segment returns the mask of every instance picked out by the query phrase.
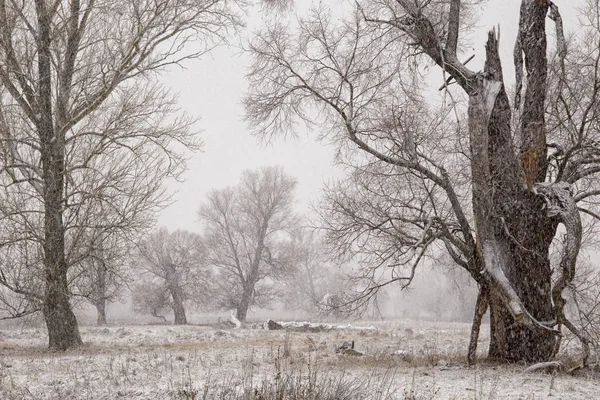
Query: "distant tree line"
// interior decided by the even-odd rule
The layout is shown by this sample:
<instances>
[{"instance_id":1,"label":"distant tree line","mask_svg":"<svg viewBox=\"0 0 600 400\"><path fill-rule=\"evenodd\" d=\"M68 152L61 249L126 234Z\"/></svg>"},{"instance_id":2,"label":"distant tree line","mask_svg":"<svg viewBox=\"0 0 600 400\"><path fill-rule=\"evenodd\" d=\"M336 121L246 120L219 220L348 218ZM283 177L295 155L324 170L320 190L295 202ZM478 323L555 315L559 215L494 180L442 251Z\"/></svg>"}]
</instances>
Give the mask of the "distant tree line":
<instances>
[{"instance_id":1,"label":"distant tree line","mask_svg":"<svg viewBox=\"0 0 600 400\"><path fill-rule=\"evenodd\" d=\"M156 232L140 245L132 268L138 278L133 288L135 309L165 320L165 313L172 311L175 324L186 324L185 304L204 310L235 310L236 319L246 321L250 307L267 307L277 300L283 301L290 308L314 313L318 312L318 304L324 294L338 283L335 269L327 258L314 232L302 227L302 219L293 211L295 180L286 174L281 167L266 167L259 170L243 172L238 185L210 192L198 212L203 234L196 234L183 231L168 232L165 228Z\"/></svg>"}]
</instances>

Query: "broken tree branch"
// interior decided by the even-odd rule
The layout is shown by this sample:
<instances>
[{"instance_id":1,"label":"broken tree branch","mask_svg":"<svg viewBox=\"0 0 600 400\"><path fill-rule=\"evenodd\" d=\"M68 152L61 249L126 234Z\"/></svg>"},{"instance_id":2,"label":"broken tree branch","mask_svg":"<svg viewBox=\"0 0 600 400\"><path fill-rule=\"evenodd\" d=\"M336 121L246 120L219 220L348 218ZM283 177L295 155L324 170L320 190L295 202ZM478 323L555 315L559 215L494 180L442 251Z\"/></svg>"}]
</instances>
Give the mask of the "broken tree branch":
<instances>
[{"instance_id":1,"label":"broken tree branch","mask_svg":"<svg viewBox=\"0 0 600 400\"><path fill-rule=\"evenodd\" d=\"M449 83L450 85L453 80L454 82L454 78L455 77L451 76L449 77L448 77L443 85L438 88L438 91L440 91L448 87ZM473 54L462 64L466 66L475 56L475 54Z\"/></svg>"},{"instance_id":2,"label":"broken tree branch","mask_svg":"<svg viewBox=\"0 0 600 400\"><path fill-rule=\"evenodd\" d=\"M446 44L445 48L446 54L456 56L459 29L460 15L460 0L451 0L449 15L448 31Z\"/></svg>"},{"instance_id":3,"label":"broken tree branch","mask_svg":"<svg viewBox=\"0 0 600 400\"><path fill-rule=\"evenodd\" d=\"M522 372L526 373L530 373L543 369L550 369L548 368L557 369L561 369L563 365L561 361L550 361L546 362L543 362L532 365L527 368Z\"/></svg>"},{"instance_id":4,"label":"broken tree branch","mask_svg":"<svg viewBox=\"0 0 600 400\"><path fill-rule=\"evenodd\" d=\"M557 47L557 51L562 64L564 65L564 60L566 56L567 52L567 46L565 38L563 25L562 18L559 11L558 7L554 3L550 3L550 10L548 14L548 17L555 22L556 33Z\"/></svg>"}]
</instances>

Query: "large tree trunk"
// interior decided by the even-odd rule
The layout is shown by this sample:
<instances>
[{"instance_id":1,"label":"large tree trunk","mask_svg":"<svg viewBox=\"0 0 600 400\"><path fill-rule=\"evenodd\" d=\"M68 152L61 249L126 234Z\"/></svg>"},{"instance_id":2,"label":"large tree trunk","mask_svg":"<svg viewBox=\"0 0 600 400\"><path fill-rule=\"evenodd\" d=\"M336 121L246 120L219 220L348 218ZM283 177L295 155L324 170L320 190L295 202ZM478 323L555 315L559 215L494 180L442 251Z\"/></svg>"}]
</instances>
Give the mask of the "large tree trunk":
<instances>
[{"instance_id":1,"label":"large tree trunk","mask_svg":"<svg viewBox=\"0 0 600 400\"><path fill-rule=\"evenodd\" d=\"M187 324L187 319L185 311L184 303L184 299L175 267L169 264L167 271L167 283L168 289L171 295L172 301L172 307L174 314L174 325L183 325Z\"/></svg>"},{"instance_id":2,"label":"large tree trunk","mask_svg":"<svg viewBox=\"0 0 600 400\"><path fill-rule=\"evenodd\" d=\"M547 361L553 354L555 339L553 332L539 327L533 329L523 324L517 323L497 293L492 292L489 305L490 313L490 344L488 357L494 360L514 362L522 361L531 362ZM552 310L546 294L540 294L539 298L545 298L546 302L538 309L528 302L523 301L524 308L533 315L536 319L545 314L548 315L548 310Z\"/></svg>"},{"instance_id":3,"label":"large tree trunk","mask_svg":"<svg viewBox=\"0 0 600 400\"><path fill-rule=\"evenodd\" d=\"M77 321L70 304L66 262L64 249L64 230L62 220L62 179L55 177L56 165L50 165L50 174L46 173L45 202L45 239L44 244L45 292L43 311L49 337L49 349L62 351L78 346L82 344ZM61 166L60 162L56 164Z\"/></svg>"},{"instance_id":4,"label":"large tree trunk","mask_svg":"<svg viewBox=\"0 0 600 400\"><path fill-rule=\"evenodd\" d=\"M183 325L187 324L187 319L183 302L182 298L178 290L172 288L171 293L173 302L174 322L175 325Z\"/></svg>"},{"instance_id":5,"label":"large tree trunk","mask_svg":"<svg viewBox=\"0 0 600 400\"><path fill-rule=\"evenodd\" d=\"M62 179L56 176L57 171L62 167L62 162L49 162L49 168L46 169L45 206L45 239L44 244L45 292L43 311L48 331L50 349L63 351L82 344L77 321L70 304L67 274L67 266L65 258L64 235L64 229L62 219Z\"/></svg>"},{"instance_id":6,"label":"large tree trunk","mask_svg":"<svg viewBox=\"0 0 600 400\"><path fill-rule=\"evenodd\" d=\"M489 358L514 362L519 361L535 362L548 360L553 354L555 335L550 328L555 320L551 298L551 279L552 273L549 260L549 247L557 227L557 223L547 218L542 209L543 199L536 197L526 189L519 194L515 194L515 198L505 204L514 204L513 208L508 210L504 214L503 234L499 234L508 244L507 251L513 255L512 262L506 265L504 272L507 278L521 302L525 313L529 314L534 324L515 323L515 319L507 308L497 290L490 292L490 318L491 336Z\"/></svg>"},{"instance_id":7,"label":"large tree trunk","mask_svg":"<svg viewBox=\"0 0 600 400\"><path fill-rule=\"evenodd\" d=\"M46 290L43 309L43 312L49 336L49 349L63 351L83 344L79 333L78 324L69 302L66 274L59 271L47 271L46 276Z\"/></svg>"},{"instance_id":8,"label":"large tree trunk","mask_svg":"<svg viewBox=\"0 0 600 400\"><path fill-rule=\"evenodd\" d=\"M469 111L469 126L471 141L473 187L473 204L477 233L478 256L482 261L490 287L489 299L491 322L491 340L489 354L491 358L509 361L545 361L553 355L555 336L550 327L554 318L551 296L551 272L548 254L548 249L556 231L557 224L548 218L542 210L543 201L530 190L533 184L543 179L545 175L545 148L538 148L541 142L545 147L545 136L539 137L543 132L543 121L527 116L528 124L522 128L524 137L530 137L521 149L521 154L532 158L519 164L513 144L510 125L511 109L503 84L503 79L495 33L491 31L486 48L486 63L483 74L477 78L477 89L470 94ZM543 97L545 78L543 82L536 82L539 86L534 90L528 88L525 103L526 109L544 101ZM542 7L526 1L532 7Z\"/></svg>"},{"instance_id":9,"label":"large tree trunk","mask_svg":"<svg viewBox=\"0 0 600 400\"><path fill-rule=\"evenodd\" d=\"M555 334L549 329L543 328L553 326L555 318L551 297L552 273L549 258L549 248L558 224L548 218L543 210L543 199L536 197L529 191L524 191L521 200L506 218L506 229L512 236L510 251L515 255L513 267L507 271L507 277L515 289L525 308L542 325L532 329L522 324L514 324L514 320L506 319L506 313L498 309L500 303L492 300L490 309L498 315L495 321L499 323L492 328L497 332L504 329L506 338L506 347L502 350L490 347L490 356L511 361L525 360L531 362L546 361L552 356L555 342Z\"/></svg>"},{"instance_id":10,"label":"large tree trunk","mask_svg":"<svg viewBox=\"0 0 600 400\"><path fill-rule=\"evenodd\" d=\"M39 30L39 39L38 70L39 76L38 93L40 114L36 122L41 145L41 157L43 173L44 229L44 241L45 295L43 311L48 331L50 350L65 350L82 344L77 321L69 302L69 292L67 275L68 269L65 257L65 232L63 222L63 196L65 168L64 164L65 142L64 132L54 127L52 103L51 39L50 16L44 2L36 2Z\"/></svg>"},{"instance_id":11,"label":"large tree trunk","mask_svg":"<svg viewBox=\"0 0 600 400\"><path fill-rule=\"evenodd\" d=\"M253 290L251 289L244 288L241 300L236 309L236 316L239 321L246 322L247 314L252 297Z\"/></svg>"},{"instance_id":12,"label":"large tree trunk","mask_svg":"<svg viewBox=\"0 0 600 400\"><path fill-rule=\"evenodd\" d=\"M541 361L553 356L557 333L554 329L560 308L552 305L551 271L548 250L559 221L577 221L573 216L560 211L574 201L563 186L559 207L550 215L543 210L544 201L551 202L556 195L549 192L541 197L537 190L546 179L547 161L546 125L544 117L547 83L547 67L545 18L551 6L555 22L560 23L558 8L549 1L533 0L521 0L519 31L514 54L517 82L516 106L523 105L519 132L511 132L511 108L505 88L495 32L491 32L486 47L486 62L482 74L471 71L458 61L456 52L460 23L461 0L450 1L446 43L442 43L432 24L410 0L397 0L409 16L392 22L408 33L434 61L455 79L469 96L468 123L470 139L473 205L476 233L476 244L469 264L485 273L473 275L476 280L489 288L489 303L491 315L491 334L490 357L510 361ZM569 280L577 250L577 225L569 223L572 239L563 271L562 287ZM526 91L522 102L523 65L526 71ZM557 25L558 39L562 43L562 26ZM559 299L560 287L555 289L554 298ZM565 46L563 42L559 51L564 58ZM516 148L514 139L517 135L519 139ZM472 233L465 229L465 238ZM472 332L475 340L477 328Z\"/></svg>"},{"instance_id":13,"label":"large tree trunk","mask_svg":"<svg viewBox=\"0 0 600 400\"><path fill-rule=\"evenodd\" d=\"M521 176L506 176L506 164L501 161L509 154L495 154L491 148L492 165L497 165L497 173L491 180L500 187L494 203L494 211L497 217L502 216L504 226L499 234L504 237L509 246L508 250L513 254L512 263L506 265L505 273L521 302L531 324L517 323L497 296L498 291L492 291L490 302L492 340L490 344L490 357L504 360L536 362L547 360L553 356L556 337L550 328L554 325L555 317L551 298L552 274L549 259L549 247L556 232L557 221L549 218L543 210L544 200L531 191L535 183L545 181L547 164L547 151L544 113L547 71L545 22L548 6L543 2L524 0L521 5L518 37L515 47L515 66L517 71L518 85L515 105L519 107L521 87L522 61L524 55L527 83L522 113L519 149L520 168L515 166L514 171L520 171ZM509 132L499 134L490 129L490 135L500 141L512 141ZM501 110L508 113L509 106L507 102L496 102L495 113ZM504 182L512 183L512 190L504 190ZM488 62L498 56L488 54ZM490 127L495 123L491 119Z\"/></svg>"}]
</instances>

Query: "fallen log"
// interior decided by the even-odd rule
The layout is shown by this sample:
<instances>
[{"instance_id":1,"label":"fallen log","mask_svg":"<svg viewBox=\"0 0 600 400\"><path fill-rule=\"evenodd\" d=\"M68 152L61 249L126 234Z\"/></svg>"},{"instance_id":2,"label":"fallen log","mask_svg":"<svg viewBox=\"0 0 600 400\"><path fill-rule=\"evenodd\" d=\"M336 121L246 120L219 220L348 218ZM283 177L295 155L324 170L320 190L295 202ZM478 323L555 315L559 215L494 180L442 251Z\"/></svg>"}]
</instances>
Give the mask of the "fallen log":
<instances>
[{"instance_id":1,"label":"fallen log","mask_svg":"<svg viewBox=\"0 0 600 400\"><path fill-rule=\"evenodd\" d=\"M554 370L554 369L558 370L562 369L563 363L560 361L550 361L546 362L543 362L532 365L527 368L522 372L527 373L531 373L542 369L546 370L550 369Z\"/></svg>"},{"instance_id":2,"label":"fallen log","mask_svg":"<svg viewBox=\"0 0 600 400\"><path fill-rule=\"evenodd\" d=\"M267 330L279 330L283 329L283 326L280 324L270 319L268 319L265 326Z\"/></svg>"}]
</instances>

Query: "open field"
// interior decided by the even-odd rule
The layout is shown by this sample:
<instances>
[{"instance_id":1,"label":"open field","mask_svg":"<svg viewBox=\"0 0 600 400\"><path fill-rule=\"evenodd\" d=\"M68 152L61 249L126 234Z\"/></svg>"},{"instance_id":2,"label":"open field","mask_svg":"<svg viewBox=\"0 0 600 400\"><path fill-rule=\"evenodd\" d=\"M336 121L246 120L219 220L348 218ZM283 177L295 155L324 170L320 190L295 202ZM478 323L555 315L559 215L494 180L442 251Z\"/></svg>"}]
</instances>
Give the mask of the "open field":
<instances>
[{"instance_id":1,"label":"open field","mask_svg":"<svg viewBox=\"0 0 600 400\"><path fill-rule=\"evenodd\" d=\"M223 329L213 326L126 326L82 327L82 335L86 346L76 351L48 353L45 332L40 329L0 329L0 399L127 399L277 398L396 399L599 399L600 374L589 372L574 377L561 372L524 374L522 365L497 366L484 362L472 369L465 366L465 356L469 331L469 324L396 321L339 326L329 331L312 332L250 329ZM336 354L335 347L352 339L362 356ZM481 332L480 353L487 347L485 332ZM266 397L270 393L286 394L281 396Z\"/></svg>"}]
</instances>

